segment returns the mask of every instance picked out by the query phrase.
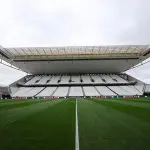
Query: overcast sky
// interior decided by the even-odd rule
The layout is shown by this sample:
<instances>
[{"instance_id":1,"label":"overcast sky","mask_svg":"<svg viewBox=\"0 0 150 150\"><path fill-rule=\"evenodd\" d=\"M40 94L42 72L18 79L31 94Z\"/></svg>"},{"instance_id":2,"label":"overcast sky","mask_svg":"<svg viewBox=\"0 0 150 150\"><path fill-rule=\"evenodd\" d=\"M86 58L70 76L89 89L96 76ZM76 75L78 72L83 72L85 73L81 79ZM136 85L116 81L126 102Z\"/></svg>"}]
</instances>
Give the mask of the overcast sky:
<instances>
[{"instance_id":1,"label":"overcast sky","mask_svg":"<svg viewBox=\"0 0 150 150\"><path fill-rule=\"evenodd\" d=\"M0 0L0 43L3 47L38 46L63 46L72 45L70 46L79 45L91 45L134 44L150 44L150 0ZM0 84L7 85L16 80L24 76L26 74L19 71L14 70L4 66L0 65ZM141 67L128 71L129 74L140 79L145 82L150 83L150 63L149 63Z\"/></svg>"}]
</instances>

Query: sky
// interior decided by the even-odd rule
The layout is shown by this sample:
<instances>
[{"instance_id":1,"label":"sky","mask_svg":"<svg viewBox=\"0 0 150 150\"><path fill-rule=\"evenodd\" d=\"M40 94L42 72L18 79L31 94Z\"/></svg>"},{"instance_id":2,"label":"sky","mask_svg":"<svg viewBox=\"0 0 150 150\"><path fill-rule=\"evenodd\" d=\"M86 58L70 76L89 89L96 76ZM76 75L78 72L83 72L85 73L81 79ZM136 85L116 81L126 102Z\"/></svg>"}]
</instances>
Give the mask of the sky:
<instances>
[{"instance_id":1,"label":"sky","mask_svg":"<svg viewBox=\"0 0 150 150\"><path fill-rule=\"evenodd\" d=\"M150 0L0 0L0 45L4 47L19 47L26 46L24 47L37 46L77 46L100 45L116 45L127 44L125 45L134 44L150 44L150 15L149 11L150 5ZM12 69L2 65L0 65L0 84L7 85L22 77L26 75L26 73ZM137 78L147 83L150 83L150 63L137 68L131 70L126 73Z\"/></svg>"}]
</instances>

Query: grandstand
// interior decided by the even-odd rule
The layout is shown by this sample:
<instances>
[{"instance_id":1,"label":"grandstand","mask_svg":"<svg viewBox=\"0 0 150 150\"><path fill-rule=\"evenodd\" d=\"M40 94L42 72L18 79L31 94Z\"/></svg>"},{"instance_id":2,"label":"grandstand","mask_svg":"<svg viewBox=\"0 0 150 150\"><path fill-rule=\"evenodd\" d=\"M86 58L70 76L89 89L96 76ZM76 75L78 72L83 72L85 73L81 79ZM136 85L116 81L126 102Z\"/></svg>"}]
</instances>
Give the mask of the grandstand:
<instances>
[{"instance_id":1,"label":"grandstand","mask_svg":"<svg viewBox=\"0 0 150 150\"><path fill-rule=\"evenodd\" d=\"M12 48L8 48L0 47L0 58L4 61L19 69L30 74L13 83L9 86L9 90L12 97L17 98L49 98L72 97L102 97L135 96L142 96L147 88L146 88L144 83L124 73L126 71L143 61L149 57L150 57L150 50L149 45L124 45L120 46L94 46L72 47L32 47Z\"/></svg>"}]
</instances>

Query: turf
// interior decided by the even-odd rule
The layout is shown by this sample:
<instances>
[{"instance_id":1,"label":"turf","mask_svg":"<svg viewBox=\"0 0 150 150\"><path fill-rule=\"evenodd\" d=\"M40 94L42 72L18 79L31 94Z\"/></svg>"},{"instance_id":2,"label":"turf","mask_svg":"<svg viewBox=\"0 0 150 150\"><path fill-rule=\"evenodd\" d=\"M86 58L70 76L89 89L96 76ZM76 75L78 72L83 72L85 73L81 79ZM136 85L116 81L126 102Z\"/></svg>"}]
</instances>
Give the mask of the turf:
<instances>
[{"instance_id":1,"label":"turf","mask_svg":"<svg viewBox=\"0 0 150 150\"><path fill-rule=\"evenodd\" d=\"M133 101L129 100L130 101L124 100L79 100L78 103L79 125L80 149L93 150L97 150L101 149L106 150L112 149L110 150L137 150L150 149L150 107L149 102L147 105L143 105L143 101L141 101L142 108L141 106L140 108L140 104L136 105L137 103ZM145 101L144 104L146 104Z\"/></svg>"},{"instance_id":2,"label":"turf","mask_svg":"<svg viewBox=\"0 0 150 150\"><path fill-rule=\"evenodd\" d=\"M40 149L47 150L51 149L53 150L58 149L73 150L75 146L74 144L75 142L75 105L75 101L73 100L67 101L57 100L55 101L42 102L40 103L38 102L33 104L33 102L32 101L30 106L29 104L28 107L24 102L25 106L21 108L17 108L13 104L14 108L8 108L8 110L1 110L0 113L0 149L3 150L13 150L11 149L18 150L22 149L25 150L42 150Z\"/></svg>"},{"instance_id":3,"label":"turf","mask_svg":"<svg viewBox=\"0 0 150 150\"><path fill-rule=\"evenodd\" d=\"M22 100L0 101L0 150L11 150L13 149L18 150L22 149L23 150L71 150L75 149L75 124L76 120L75 116L76 100L74 99L69 99L67 100L61 99L59 100L50 100L46 101L42 100ZM77 107L79 135L79 146L80 150L137 150L150 149L150 98L139 98L137 99L91 99L77 99Z\"/></svg>"}]
</instances>

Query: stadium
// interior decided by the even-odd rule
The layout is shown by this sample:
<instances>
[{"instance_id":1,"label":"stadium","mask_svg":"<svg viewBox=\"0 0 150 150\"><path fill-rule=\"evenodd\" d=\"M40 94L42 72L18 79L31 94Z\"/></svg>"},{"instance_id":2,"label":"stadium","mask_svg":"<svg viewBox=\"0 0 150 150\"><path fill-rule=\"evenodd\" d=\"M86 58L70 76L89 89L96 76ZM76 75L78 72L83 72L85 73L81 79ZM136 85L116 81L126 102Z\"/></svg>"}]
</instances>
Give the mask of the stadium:
<instances>
[{"instance_id":1,"label":"stadium","mask_svg":"<svg viewBox=\"0 0 150 150\"><path fill-rule=\"evenodd\" d=\"M124 72L148 58L150 54L149 46L146 45L142 46L138 45L136 46L105 46L77 47L52 47L40 48L36 47L28 48L1 48L1 53L2 57L6 62L10 63L14 66L31 75L29 75L10 85L10 93L12 97L17 98L31 98L36 97L44 98L75 97L81 97L120 96L140 96L144 94L144 83L122 72Z\"/></svg>"},{"instance_id":2,"label":"stadium","mask_svg":"<svg viewBox=\"0 0 150 150\"><path fill-rule=\"evenodd\" d=\"M140 150L144 148L150 148L149 140L150 130L150 103L149 99L150 89L149 85L127 74L126 71L134 67L150 57L150 45L112 45L110 46L85 46L51 47L28 47L12 48L0 47L0 59L8 64L15 69L18 69L29 74L24 77L9 85L8 90L12 100L3 100L0 104L0 132L3 136L1 139L2 143L0 147L5 150L10 148L19 149L23 147L27 149L42 149L84 149L88 150L109 149L133 149Z\"/></svg>"}]
</instances>

